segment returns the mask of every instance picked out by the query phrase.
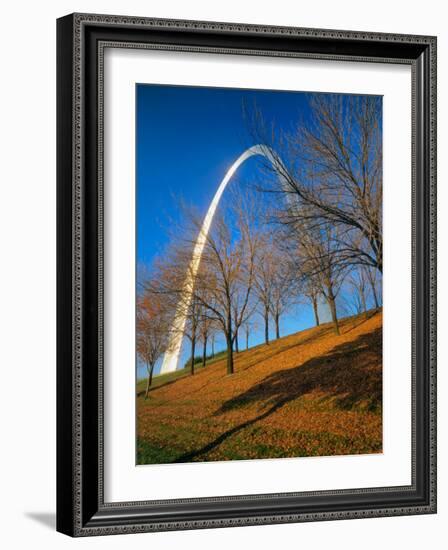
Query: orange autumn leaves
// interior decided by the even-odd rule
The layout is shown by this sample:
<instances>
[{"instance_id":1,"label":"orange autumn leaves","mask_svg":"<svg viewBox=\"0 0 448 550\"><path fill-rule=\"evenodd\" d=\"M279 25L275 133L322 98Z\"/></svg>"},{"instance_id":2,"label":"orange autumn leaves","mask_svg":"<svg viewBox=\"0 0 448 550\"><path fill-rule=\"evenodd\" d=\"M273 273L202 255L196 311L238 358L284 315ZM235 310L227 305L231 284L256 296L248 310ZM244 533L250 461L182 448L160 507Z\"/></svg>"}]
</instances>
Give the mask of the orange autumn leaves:
<instances>
[{"instance_id":1,"label":"orange autumn leaves","mask_svg":"<svg viewBox=\"0 0 448 550\"><path fill-rule=\"evenodd\" d=\"M353 454L382 452L382 313L377 313L369 318L360 317L341 321L341 336L335 335L330 324L298 333L235 355L235 373L228 377L224 358L199 371L193 376L186 376L151 389L146 402L140 394L137 398L137 421L138 427L137 464L154 463Z\"/></svg>"}]
</instances>

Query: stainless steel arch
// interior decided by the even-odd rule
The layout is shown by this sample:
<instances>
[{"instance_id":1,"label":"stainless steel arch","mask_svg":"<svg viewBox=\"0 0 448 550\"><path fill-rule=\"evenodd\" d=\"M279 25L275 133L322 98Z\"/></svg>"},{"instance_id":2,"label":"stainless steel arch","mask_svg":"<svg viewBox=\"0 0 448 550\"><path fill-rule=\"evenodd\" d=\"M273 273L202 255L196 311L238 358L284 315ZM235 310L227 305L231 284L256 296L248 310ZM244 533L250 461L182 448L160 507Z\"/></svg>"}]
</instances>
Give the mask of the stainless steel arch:
<instances>
[{"instance_id":1,"label":"stainless steel arch","mask_svg":"<svg viewBox=\"0 0 448 550\"><path fill-rule=\"evenodd\" d=\"M185 283L184 295L182 298L182 304L177 310L171 331L169 350L165 353L161 369L161 374L171 372L176 370L178 363L186 321L186 317L184 313L186 306L190 303L192 295L194 280L199 268L201 257L212 221L222 195L227 185L241 164L251 157L257 155L263 156L274 166L279 166L283 168L283 164L271 148L263 145L254 145L243 152L232 165L226 173L217 190L205 217L200 231L194 247L192 258Z\"/></svg>"}]
</instances>

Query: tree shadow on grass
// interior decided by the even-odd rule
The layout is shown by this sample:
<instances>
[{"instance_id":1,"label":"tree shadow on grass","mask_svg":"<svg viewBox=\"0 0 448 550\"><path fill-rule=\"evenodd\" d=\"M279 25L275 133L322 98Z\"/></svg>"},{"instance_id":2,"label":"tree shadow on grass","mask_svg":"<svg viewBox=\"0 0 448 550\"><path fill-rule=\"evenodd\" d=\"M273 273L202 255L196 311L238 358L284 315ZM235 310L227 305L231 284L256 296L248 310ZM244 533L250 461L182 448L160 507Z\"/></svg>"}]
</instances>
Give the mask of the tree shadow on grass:
<instances>
[{"instance_id":1,"label":"tree shadow on grass","mask_svg":"<svg viewBox=\"0 0 448 550\"><path fill-rule=\"evenodd\" d=\"M184 454L173 461L177 463L182 462L189 462L201 455L205 454L217 447L234 434L269 416L289 401L285 399L280 401L271 407L266 411L260 415L256 416L256 417L234 427L228 430L219 436L213 441L199 449Z\"/></svg>"},{"instance_id":2,"label":"tree shadow on grass","mask_svg":"<svg viewBox=\"0 0 448 550\"><path fill-rule=\"evenodd\" d=\"M377 366L381 359L382 339L382 329L378 328L373 332L360 336L356 340L336 346L327 354L307 361L301 365L272 373L245 392L223 403L214 415L218 415L242 406L259 402L264 409L286 399L293 400L307 393L316 390L336 398L340 408L347 408L347 405L362 402L367 402L373 407L380 403L382 392L382 383L381 366Z\"/></svg>"},{"instance_id":3,"label":"tree shadow on grass","mask_svg":"<svg viewBox=\"0 0 448 550\"><path fill-rule=\"evenodd\" d=\"M223 403L213 416L218 416L230 411L258 403L264 412L226 431L202 448L186 453L176 459L175 462L189 462L213 450L230 437L257 422L266 418L288 403L312 391L322 392L328 399L332 399L335 407L345 411L359 405L368 410L377 410L381 407L382 397L382 369L381 365L382 349L382 329L379 328L368 334L362 335L353 341L336 346L327 354L310 360L298 366L275 372L241 394Z\"/></svg>"}]
</instances>

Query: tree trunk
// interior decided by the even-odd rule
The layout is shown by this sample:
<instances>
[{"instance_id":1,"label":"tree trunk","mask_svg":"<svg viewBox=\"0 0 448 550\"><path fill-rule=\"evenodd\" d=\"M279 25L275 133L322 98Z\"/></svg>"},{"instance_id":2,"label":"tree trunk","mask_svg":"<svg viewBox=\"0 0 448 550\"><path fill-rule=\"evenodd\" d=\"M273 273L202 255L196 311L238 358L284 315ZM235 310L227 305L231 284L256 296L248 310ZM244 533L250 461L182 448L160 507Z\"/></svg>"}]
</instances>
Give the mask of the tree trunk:
<instances>
[{"instance_id":1,"label":"tree trunk","mask_svg":"<svg viewBox=\"0 0 448 550\"><path fill-rule=\"evenodd\" d=\"M280 337L279 319L279 315L280 314L276 313L275 318L276 335L276 339L279 339Z\"/></svg>"},{"instance_id":2,"label":"tree trunk","mask_svg":"<svg viewBox=\"0 0 448 550\"><path fill-rule=\"evenodd\" d=\"M373 280L369 277L369 281L372 289L372 292L376 309L379 309L379 304L378 297L376 291L375 285Z\"/></svg>"},{"instance_id":3,"label":"tree trunk","mask_svg":"<svg viewBox=\"0 0 448 550\"><path fill-rule=\"evenodd\" d=\"M148 366L147 364L147 369L148 373L146 389L145 396L145 400L148 398L149 390L152 384L152 382L154 366Z\"/></svg>"},{"instance_id":4,"label":"tree trunk","mask_svg":"<svg viewBox=\"0 0 448 550\"><path fill-rule=\"evenodd\" d=\"M207 339L205 336L203 344L203 351L202 364L204 368L206 365L206 357L207 343Z\"/></svg>"},{"instance_id":5,"label":"tree trunk","mask_svg":"<svg viewBox=\"0 0 448 550\"><path fill-rule=\"evenodd\" d=\"M233 359L233 345L232 341L231 334L227 333L226 335L227 351L227 374L233 374L234 370Z\"/></svg>"},{"instance_id":6,"label":"tree trunk","mask_svg":"<svg viewBox=\"0 0 448 550\"><path fill-rule=\"evenodd\" d=\"M249 346L249 332L247 329L246 334L246 351L248 350Z\"/></svg>"},{"instance_id":7,"label":"tree trunk","mask_svg":"<svg viewBox=\"0 0 448 550\"><path fill-rule=\"evenodd\" d=\"M336 334L340 334L339 324L338 321L336 307L335 299L333 293L331 292L327 300L330 308L332 319L334 326Z\"/></svg>"},{"instance_id":8,"label":"tree trunk","mask_svg":"<svg viewBox=\"0 0 448 550\"><path fill-rule=\"evenodd\" d=\"M196 339L194 336L191 340L191 355L190 370L190 374L193 375L194 375L195 361L195 349Z\"/></svg>"},{"instance_id":9,"label":"tree trunk","mask_svg":"<svg viewBox=\"0 0 448 550\"><path fill-rule=\"evenodd\" d=\"M364 315L367 316L367 306L366 301L365 294L364 290L361 290L360 295L361 293L361 301L363 309Z\"/></svg>"},{"instance_id":10,"label":"tree trunk","mask_svg":"<svg viewBox=\"0 0 448 550\"><path fill-rule=\"evenodd\" d=\"M239 353L239 348L238 333L238 329L235 334L235 352L238 353Z\"/></svg>"},{"instance_id":11,"label":"tree trunk","mask_svg":"<svg viewBox=\"0 0 448 550\"><path fill-rule=\"evenodd\" d=\"M268 312L265 311L264 319L265 325L265 343L268 344L269 344L269 316Z\"/></svg>"},{"instance_id":12,"label":"tree trunk","mask_svg":"<svg viewBox=\"0 0 448 550\"><path fill-rule=\"evenodd\" d=\"M315 318L316 326L319 326L320 324L318 312L318 306L317 299L314 297L312 297L312 301L314 313Z\"/></svg>"}]
</instances>

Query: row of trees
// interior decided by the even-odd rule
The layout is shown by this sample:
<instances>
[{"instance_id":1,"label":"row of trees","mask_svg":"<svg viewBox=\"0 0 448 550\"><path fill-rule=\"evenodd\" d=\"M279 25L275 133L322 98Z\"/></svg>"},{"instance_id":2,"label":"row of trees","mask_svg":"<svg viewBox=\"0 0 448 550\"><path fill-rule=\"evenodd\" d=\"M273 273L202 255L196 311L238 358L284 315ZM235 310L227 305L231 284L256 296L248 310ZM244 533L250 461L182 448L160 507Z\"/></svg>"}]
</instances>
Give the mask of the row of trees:
<instances>
[{"instance_id":1,"label":"row of trees","mask_svg":"<svg viewBox=\"0 0 448 550\"><path fill-rule=\"evenodd\" d=\"M316 324L320 324L319 305L325 303L330 311L335 332L339 334L338 299L342 288L350 289L355 312L366 311L371 297L376 308L381 304L382 245L381 212L382 195L381 124L381 103L376 97L338 96L320 94L309 97L309 114L292 133L266 131L266 123L257 111L253 119L252 130L258 141L279 155L262 167L263 179L228 198L227 205L221 206L206 237L201 257L195 258L195 245L203 220L189 209L184 212L185 225L162 258L157 261L143 287L138 303L137 322L137 343L139 356L148 366L148 389L156 362L168 348L170 331L176 330L175 318L181 312L186 318L186 325L179 328L191 343L191 371L193 375L196 346L202 341L203 364L206 358L207 342L219 331L226 343L228 375L234 372L233 353L239 349L239 339L244 332L246 345L257 318L263 322L265 342L269 344L270 322L274 323L276 339L280 337L281 317L306 301L313 307Z\"/></svg>"}]
</instances>

